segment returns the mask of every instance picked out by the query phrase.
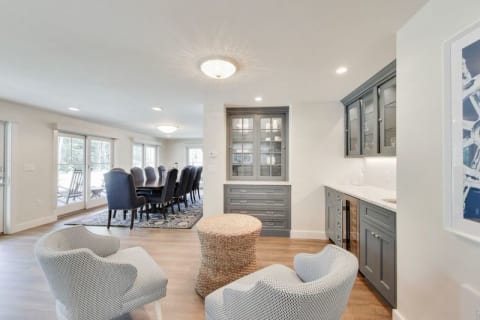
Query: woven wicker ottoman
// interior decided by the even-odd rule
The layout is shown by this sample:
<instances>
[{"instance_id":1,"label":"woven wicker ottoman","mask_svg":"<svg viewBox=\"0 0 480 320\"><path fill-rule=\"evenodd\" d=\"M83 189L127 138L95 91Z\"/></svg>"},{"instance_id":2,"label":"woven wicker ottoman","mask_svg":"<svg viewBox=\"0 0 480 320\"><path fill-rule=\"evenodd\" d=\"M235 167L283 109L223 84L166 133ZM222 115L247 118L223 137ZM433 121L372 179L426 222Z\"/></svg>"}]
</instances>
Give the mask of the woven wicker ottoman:
<instances>
[{"instance_id":1,"label":"woven wicker ottoman","mask_svg":"<svg viewBox=\"0 0 480 320\"><path fill-rule=\"evenodd\" d=\"M238 214L222 214L203 218L197 225L198 234L200 241L202 258L199 272L196 283L196 291L200 296L204 297L213 291L235 280L256 270L256 241L260 233L262 225L260 221L256 218L251 216Z\"/></svg>"}]
</instances>

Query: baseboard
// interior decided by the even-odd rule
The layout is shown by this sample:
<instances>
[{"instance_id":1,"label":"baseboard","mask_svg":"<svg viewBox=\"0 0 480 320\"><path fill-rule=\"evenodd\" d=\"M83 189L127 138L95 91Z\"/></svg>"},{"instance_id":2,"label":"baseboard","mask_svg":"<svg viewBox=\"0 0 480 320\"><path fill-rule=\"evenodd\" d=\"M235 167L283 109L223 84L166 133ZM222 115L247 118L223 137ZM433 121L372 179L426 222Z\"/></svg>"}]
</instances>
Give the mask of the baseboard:
<instances>
[{"instance_id":1,"label":"baseboard","mask_svg":"<svg viewBox=\"0 0 480 320\"><path fill-rule=\"evenodd\" d=\"M8 230L8 234L12 234L15 233L29 229L54 222L57 221L57 216L53 215L51 216L43 217L29 221L18 224L13 226Z\"/></svg>"},{"instance_id":2,"label":"baseboard","mask_svg":"<svg viewBox=\"0 0 480 320\"><path fill-rule=\"evenodd\" d=\"M328 240L328 239L325 232L324 231L320 231L300 230L291 230L290 233L290 237L296 239L311 239Z\"/></svg>"},{"instance_id":3,"label":"baseboard","mask_svg":"<svg viewBox=\"0 0 480 320\"><path fill-rule=\"evenodd\" d=\"M406 320L408 319L404 317L398 310L399 309L393 309L392 312L392 320Z\"/></svg>"}]
</instances>

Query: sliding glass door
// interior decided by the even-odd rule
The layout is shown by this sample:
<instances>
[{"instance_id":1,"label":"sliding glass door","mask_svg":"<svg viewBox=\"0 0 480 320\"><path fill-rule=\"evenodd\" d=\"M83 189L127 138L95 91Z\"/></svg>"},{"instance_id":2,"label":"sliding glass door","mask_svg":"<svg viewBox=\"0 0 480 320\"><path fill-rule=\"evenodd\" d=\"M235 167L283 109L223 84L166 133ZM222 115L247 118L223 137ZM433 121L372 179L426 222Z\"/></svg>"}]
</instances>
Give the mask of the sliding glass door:
<instances>
[{"instance_id":1,"label":"sliding glass door","mask_svg":"<svg viewBox=\"0 0 480 320\"><path fill-rule=\"evenodd\" d=\"M106 139L66 133L58 133L57 164L57 214L63 214L100 205L106 203L105 196L105 188L103 174L112 168L113 162L113 141L110 139Z\"/></svg>"},{"instance_id":2,"label":"sliding glass door","mask_svg":"<svg viewBox=\"0 0 480 320\"><path fill-rule=\"evenodd\" d=\"M86 206L88 208L100 205L105 203L105 189L104 174L110 170L113 166L112 157L113 144L111 139L93 138L88 138L88 154L89 154L87 166L89 170L87 194L88 196Z\"/></svg>"}]
</instances>

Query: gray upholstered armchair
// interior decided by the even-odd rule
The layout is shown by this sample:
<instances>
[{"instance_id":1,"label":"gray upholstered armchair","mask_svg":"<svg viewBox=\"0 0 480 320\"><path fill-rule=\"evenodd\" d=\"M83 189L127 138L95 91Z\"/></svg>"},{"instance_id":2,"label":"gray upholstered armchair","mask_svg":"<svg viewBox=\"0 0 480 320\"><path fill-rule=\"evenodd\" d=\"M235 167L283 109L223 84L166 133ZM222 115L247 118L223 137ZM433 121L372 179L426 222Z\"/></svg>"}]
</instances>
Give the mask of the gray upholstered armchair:
<instances>
[{"instance_id":1,"label":"gray upholstered armchair","mask_svg":"<svg viewBox=\"0 0 480 320\"><path fill-rule=\"evenodd\" d=\"M349 252L337 246L329 245L318 254L299 254L294 258L295 271L283 265L273 265L246 276L228 285L213 292L205 298L205 320L309 320L313 319L330 320L339 320L345 308L358 271L358 259Z\"/></svg>"},{"instance_id":2,"label":"gray upholstered armchair","mask_svg":"<svg viewBox=\"0 0 480 320\"><path fill-rule=\"evenodd\" d=\"M76 226L54 231L44 236L38 241L35 247L35 254L45 274L51 289L57 301L56 306L58 319L92 320L111 319L154 301L158 317L161 317L158 300L166 295L167 277L163 271L143 248L137 247L119 250L120 242L116 237L98 235L90 232L84 226Z\"/></svg>"}]
</instances>

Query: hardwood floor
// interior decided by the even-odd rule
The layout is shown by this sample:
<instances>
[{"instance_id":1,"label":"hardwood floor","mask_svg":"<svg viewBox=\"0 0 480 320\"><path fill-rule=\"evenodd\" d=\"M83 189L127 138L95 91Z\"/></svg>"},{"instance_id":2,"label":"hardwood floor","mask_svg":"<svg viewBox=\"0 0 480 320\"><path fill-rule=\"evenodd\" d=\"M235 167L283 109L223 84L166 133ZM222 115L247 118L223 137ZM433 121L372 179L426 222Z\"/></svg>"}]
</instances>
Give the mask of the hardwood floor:
<instances>
[{"instance_id":1,"label":"hardwood floor","mask_svg":"<svg viewBox=\"0 0 480 320\"><path fill-rule=\"evenodd\" d=\"M102 234L111 234L121 238L122 248L140 246L146 249L166 272L169 278L167 297L161 300L164 320L204 320L204 311L203 300L193 291L200 260L200 251L199 242L195 230L169 230L138 228L133 229L112 227L108 232L105 227L88 227L91 231ZM79 217L77 216L64 218L54 224L39 227L10 236L0 236L0 319L55 319L55 303L42 273L34 258L33 249L34 244L39 237L50 230L63 227L65 222ZM328 242L317 240L307 240L261 237L257 243L257 260L259 268L275 263L285 264L291 268L293 256L300 252L319 252ZM391 319L391 311L367 285L363 277L359 275L354 286L347 309L342 319L347 320L372 320ZM139 320L154 319L153 305L148 305L140 310L136 310L129 315L121 318Z\"/></svg>"}]
</instances>

